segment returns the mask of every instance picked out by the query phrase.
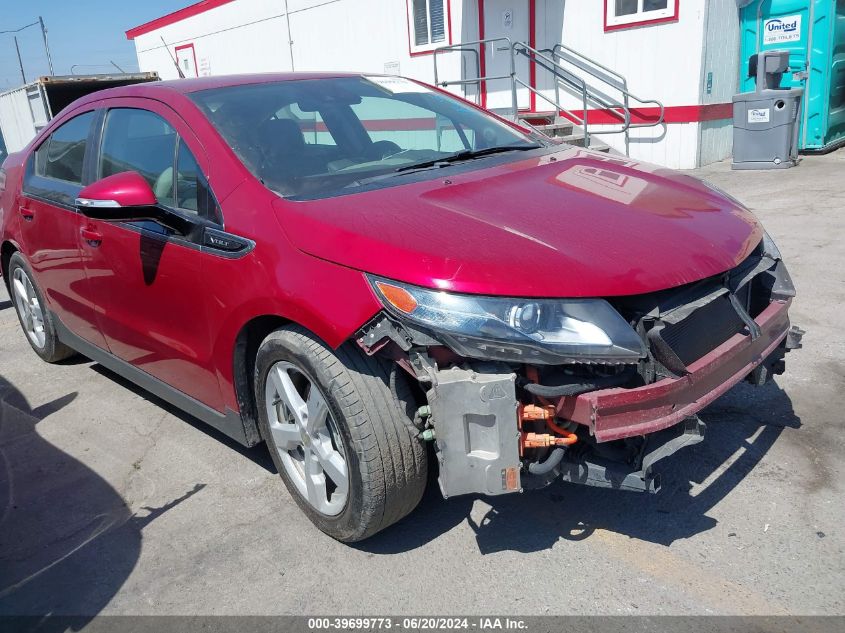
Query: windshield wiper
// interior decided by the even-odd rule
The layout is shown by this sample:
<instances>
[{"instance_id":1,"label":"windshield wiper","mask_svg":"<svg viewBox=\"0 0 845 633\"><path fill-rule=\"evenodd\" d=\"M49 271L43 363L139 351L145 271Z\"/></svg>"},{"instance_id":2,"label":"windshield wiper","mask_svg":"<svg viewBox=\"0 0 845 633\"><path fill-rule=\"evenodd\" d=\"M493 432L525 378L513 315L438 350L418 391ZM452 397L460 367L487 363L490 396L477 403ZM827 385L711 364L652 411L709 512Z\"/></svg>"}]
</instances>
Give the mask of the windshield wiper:
<instances>
[{"instance_id":1,"label":"windshield wiper","mask_svg":"<svg viewBox=\"0 0 845 633\"><path fill-rule=\"evenodd\" d=\"M542 147L539 143L517 146L497 146L476 150L465 150L443 157L410 164L397 168L392 171L353 181L342 188L349 188L356 187L391 178L405 172L430 169L436 167L446 166L453 163L499 153L514 151L523 151L535 149Z\"/></svg>"},{"instance_id":2,"label":"windshield wiper","mask_svg":"<svg viewBox=\"0 0 845 633\"><path fill-rule=\"evenodd\" d=\"M477 150L463 150L447 156L411 164L400 167L393 170L397 173L419 169L423 169L462 161L469 160L494 154L512 151L524 151L536 149L543 147L538 143L515 146L495 146Z\"/></svg>"}]
</instances>

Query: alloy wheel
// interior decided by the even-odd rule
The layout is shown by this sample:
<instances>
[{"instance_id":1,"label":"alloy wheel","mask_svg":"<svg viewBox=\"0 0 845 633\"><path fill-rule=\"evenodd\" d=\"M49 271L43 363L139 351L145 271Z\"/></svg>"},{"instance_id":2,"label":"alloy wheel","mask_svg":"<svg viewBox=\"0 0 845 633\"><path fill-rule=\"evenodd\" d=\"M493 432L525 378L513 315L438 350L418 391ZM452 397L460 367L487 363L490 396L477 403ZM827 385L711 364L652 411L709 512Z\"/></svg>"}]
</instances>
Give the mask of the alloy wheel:
<instances>
[{"instance_id":1,"label":"alloy wheel","mask_svg":"<svg viewBox=\"0 0 845 633\"><path fill-rule=\"evenodd\" d=\"M324 395L316 384L292 363L282 361L273 365L268 374L265 387L265 398L272 441L288 476L304 499L319 512L327 516L335 516L343 511L349 495L349 477L344 444L336 423L332 416Z\"/></svg>"},{"instance_id":2,"label":"alloy wheel","mask_svg":"<svg viewBox=\"0 0 845 633\"><path fill-rule=\"evenodd\" d=\"M24 269L19 267L14 272L12 282L12 288L16 306L19 315L25 332L31 341L39 350L44 348L46 341L46 334L44 324L44 313L33 284Z\"/></svg>"}]
</instances>

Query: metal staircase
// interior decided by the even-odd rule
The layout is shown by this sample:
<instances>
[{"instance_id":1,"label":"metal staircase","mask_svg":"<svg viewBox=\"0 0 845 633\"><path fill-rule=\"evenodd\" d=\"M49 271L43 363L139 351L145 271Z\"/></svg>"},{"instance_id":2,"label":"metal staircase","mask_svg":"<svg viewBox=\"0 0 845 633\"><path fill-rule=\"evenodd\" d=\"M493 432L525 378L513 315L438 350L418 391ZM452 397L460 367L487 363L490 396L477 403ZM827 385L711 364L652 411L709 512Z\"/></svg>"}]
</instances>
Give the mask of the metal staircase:
<instances>
[{"instance_id":1,"label":"metal staircase","mask_svg":"<svg viewBox=\"0 0 845 633\"><path fill-rule=\"evenodd\" d=\"M511 106L500 114L549 136L574 144L607 151L609 146L593 138L600 135L624 134L625 155L629 153L631 129L661 126L664 122L664 106L658 100L642 99L629 91L625 77L609 68L562 44L546 49L538 50L523 42L516 42L506 38L492 38L440 47L435 50L433 56L435 84L441 87L475 85L477 99L485 89L486 81L506 80L510 83ZM481 76L480 51L488 45L510 51L508 74ZM461 54L462 79L442 79L438 71L438 57L455 51ZM516 59L525 57L536 78L545 77L552 89L543 90L531 85L518 75ZM546 111L527 112L518 108L518 91L522 87L547 105ZM649 106L656 108L656 114L636 124L632 118L632 110ZM609 125L605 123L598 128L588 118L589 110L598 110L616 122ZM474 74L467 67L467 54L474 62Z\"/></svg>"}]
</instances>

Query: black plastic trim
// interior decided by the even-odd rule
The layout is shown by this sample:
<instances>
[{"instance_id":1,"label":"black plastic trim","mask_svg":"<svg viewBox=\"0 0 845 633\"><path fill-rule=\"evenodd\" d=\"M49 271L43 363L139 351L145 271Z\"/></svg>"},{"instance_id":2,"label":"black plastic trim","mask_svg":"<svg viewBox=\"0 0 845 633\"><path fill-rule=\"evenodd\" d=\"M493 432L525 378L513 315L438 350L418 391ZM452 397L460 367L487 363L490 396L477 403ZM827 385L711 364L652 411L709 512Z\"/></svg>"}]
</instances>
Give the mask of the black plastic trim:
<instances>
[{"instance_id":1,"label":"black plastic trim","mask_svg":"<svg viewBox=\"0 0 845 633\"><path fill-rule=\"evenodd\" d=\"M252 251L255 247L256 243L252 240L245 238L211 227L206 227L204 232L203 241L201 248L202 252L230 259L238 259L243 257Z\"/></svg>"},{"instance_id":2,"label":"black plastic trim","mask_svg":"<svg viewBox=\"0 0 845 633\"><path fill-rule=\"evenodd\" d=\"M202 251L201 245L186 237L175 234L165 233L160 233L145 227L140 221L136 222L114 222L114 224L122 228L162 242L168 242L197 251ZM169 230L152 220L148 220L147 222L161 226L165 230Z\"/></svg>"},{"instance_id":3,"label":"black plastic trim","mask_svg":"<svg viewBox=\"0 0 845 633\"><path fill-rule=\"evenodd\" d=\"M162 242L170 243L204 253L209 255L222 257L228 259L240 259L252 251L256 245L254 241L208 226L202 227L202 244L189 237L168 233L161 233L150 229L137 222L117 222L116 224L123 228ZM208 243L208 234L223 238L237 244L237 250L231 250L216 247Z\"/></svg>"},{"instance_id":4,"label":"black plastic trim","mask_svg":"<svg viewBox=\"0 0 845 633\"><path fill-rule=\"evenodd\" d=\"M44 203L59 209L78 214L79 212L77 208L73 205L69 205L48 197L32 192L33 191L22 190L21 194L23 198L26 198Z\"/></svg>"}]
</instances>

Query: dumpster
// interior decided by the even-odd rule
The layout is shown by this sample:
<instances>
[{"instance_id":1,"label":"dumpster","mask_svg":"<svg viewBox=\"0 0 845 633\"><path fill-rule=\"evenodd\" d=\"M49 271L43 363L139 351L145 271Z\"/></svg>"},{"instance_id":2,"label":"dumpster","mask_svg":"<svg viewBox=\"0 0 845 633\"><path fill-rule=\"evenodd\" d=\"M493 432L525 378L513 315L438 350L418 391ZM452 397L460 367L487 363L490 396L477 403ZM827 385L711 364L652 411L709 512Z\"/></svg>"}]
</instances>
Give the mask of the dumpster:
<instances>
[{"instance_id":1,"label":"dumpster","mask_svg":"<svg viewBox=\"0 0 845 633\"><path fill-rule=\"evenodd\" d=\"M804 94L799 122L798 148L801 152L828 151L845 144L845 0L741 0L741 48L740 91L749 92L755 88L755 78L748 73L749 59L754 55L770 50L788 50L790 54L790 70L783 78L783 88L804 88Z\"/></svg>"},{"instance_id":2,"label":"dumpster","mask_svg":"<svg viewBox=\"0 0 845 633\"><path fill-rule=\"evenodd\" d=\"M749 60L749 73L755 76L755 91L733 96L733 158L732 169L774 169L791 167L797 164L798 150L798 124L803 88L781 89L782 76L789 70L789 51L770 50L754 56Z\"/></svg>"}]
</instances>

